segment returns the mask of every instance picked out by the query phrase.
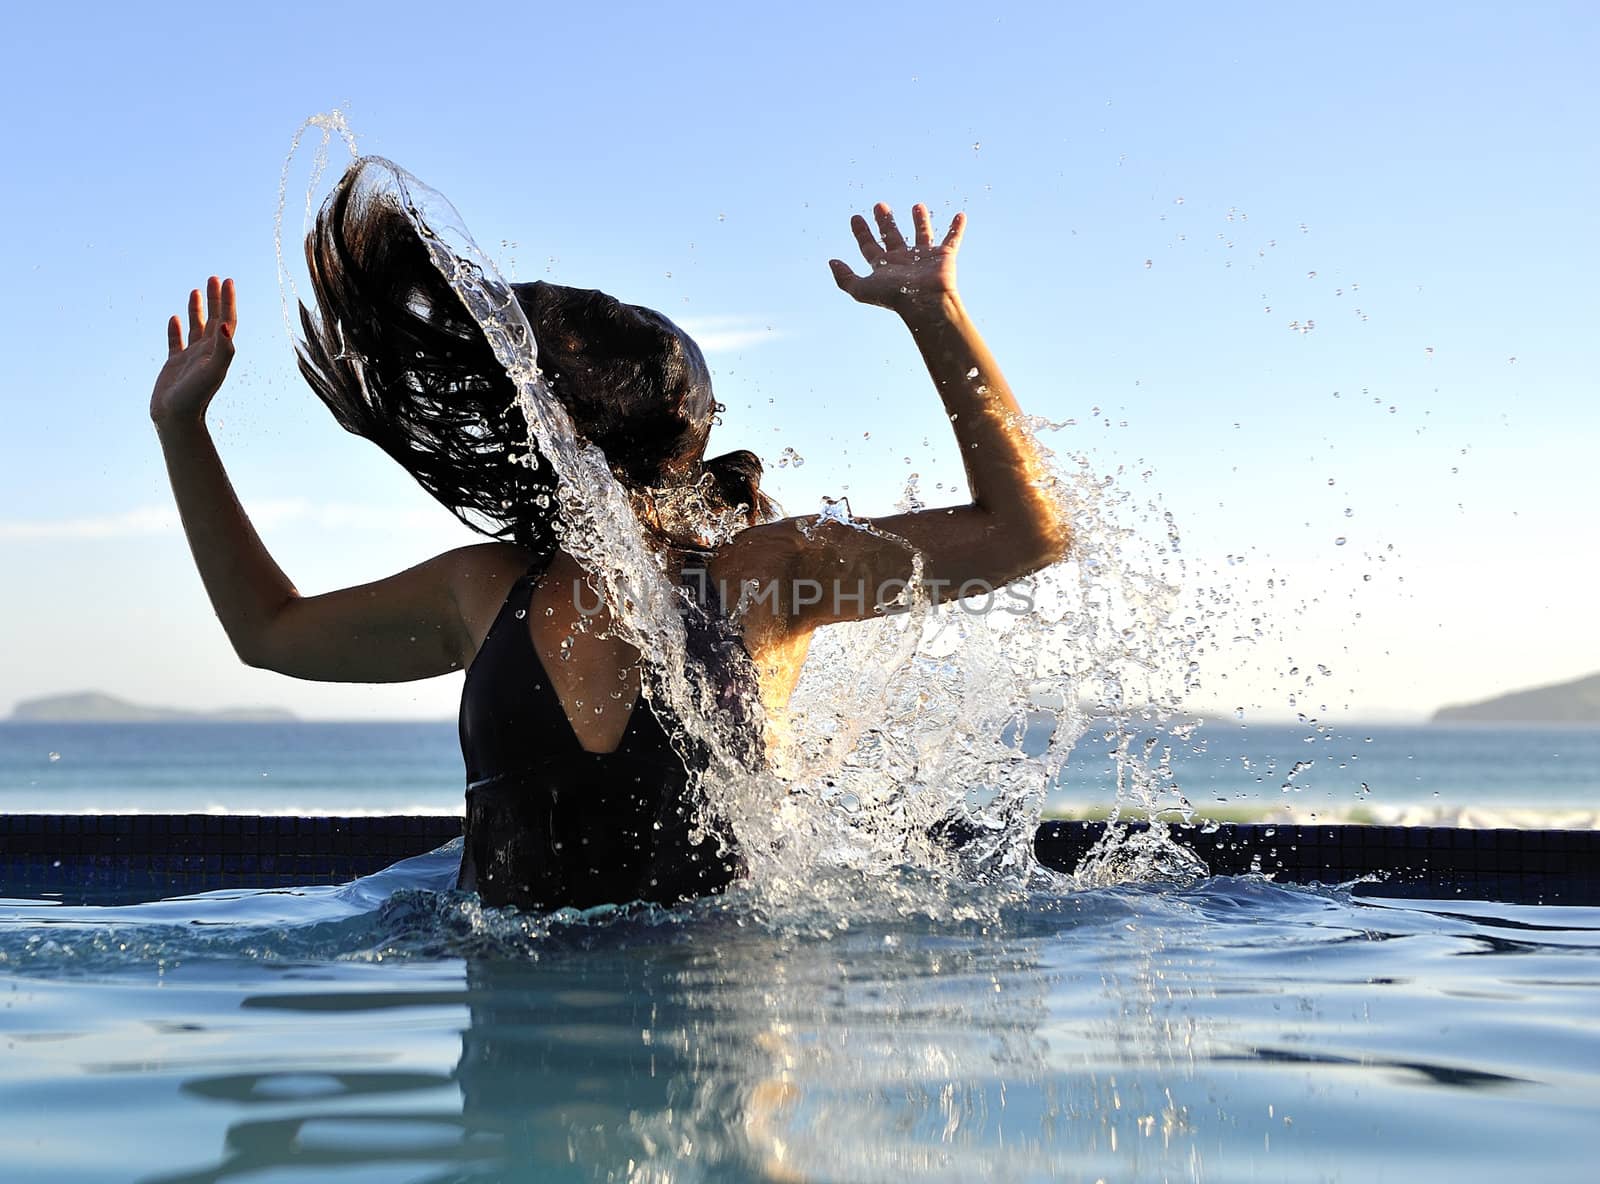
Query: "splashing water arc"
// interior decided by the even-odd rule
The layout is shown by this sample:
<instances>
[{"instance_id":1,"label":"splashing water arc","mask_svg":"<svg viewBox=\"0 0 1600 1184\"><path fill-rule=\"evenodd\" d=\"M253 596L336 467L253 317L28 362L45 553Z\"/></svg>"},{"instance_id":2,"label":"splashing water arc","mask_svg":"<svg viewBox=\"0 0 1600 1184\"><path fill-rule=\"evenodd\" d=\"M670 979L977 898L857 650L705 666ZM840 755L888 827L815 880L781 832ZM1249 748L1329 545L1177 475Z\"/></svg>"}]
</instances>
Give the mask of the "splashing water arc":
<instances>
[{"instance_id":1,"label":"splashing water arc","mask_svg":"<svg viewBox=\"0 0 1600 1184\"><path fill-rule=\"evenodd\" d=\"M360 155L340 113L315 116L296 134L278 197L279 262L286 313L294 287L283 269L282 214L289 170L307 127L321 130L310 185L318 186L335 136L362 167L360 180L407 213L438 270L473 316L513 383L529 429L528 446L511 463L551 465L557 480L558 537L614 611L611 628L644 656L646 700L682 728L677 738L711 754L707 768L690 782L697 826L725 819L745 857L751 891L774 905L822 900L843 912L938 913L973 896L941 894L940 885L983 883L997 894L1069 886L1034 860L1032 842L1048 792L1062 775L1072 744L1092 725L1104 729L1118 767L1118 800L1106 840L1078 872L1079 883L1201 874L1205 868L1157 822L1146 834L1130 838L1116 822L1124 806L1190 813L1162 752L1133 742L1139 720L1185 742L1198 724L1182 722L1181 697L1194 686L1194 632L1168 628L1184 567L1170 513L1153 539L1123 521L1140 508L1081 457L1065 468L1050 453L1051 485L1073 524L1074 544L1068 560L986 598L933 608L925 595L913 595L902 613L819 631L782 727L768 726L770 767L754 772L743 763L734 725L715 709L714 680L686 648L681 589L645 541L629 500L598 449L579 438L537 364L537 342L513 292L447 200L390 160ZM842 501L828 501L816 518L868 529ZM954 818L970 838L954 845L947 824ZM901 508L921 508L913 478ZM1065 426L1032 419L1036 435Z\"/></svg>"}]
</instances>

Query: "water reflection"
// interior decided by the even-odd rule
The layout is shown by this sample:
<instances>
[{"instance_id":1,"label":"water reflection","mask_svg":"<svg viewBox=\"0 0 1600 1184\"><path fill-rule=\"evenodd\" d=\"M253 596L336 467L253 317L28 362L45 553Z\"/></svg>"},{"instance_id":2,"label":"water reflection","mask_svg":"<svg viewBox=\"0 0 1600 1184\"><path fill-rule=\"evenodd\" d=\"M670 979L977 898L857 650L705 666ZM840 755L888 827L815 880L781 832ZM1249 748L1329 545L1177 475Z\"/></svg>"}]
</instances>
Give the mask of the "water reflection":
<instances>
[{"instance_id":1,"label":"water reflection","mask_svg":"<svg viewBox=\"0 0 1600 1184\"><path fill-rule=\"evenodd\" d=\"M147 1178L149 1184L203 1184L268 1171L285 1174L283 1179L324 1180L334 1171L358 1167L468 1164L499 1159L497 1148L476 1146L465 1135L460 1117L395 1112L386 1114L310 1114L280 1119L238 1122L229 1127L223 1160L213 1169Z\"/></svg>"},{"instance_id":2,"label":"water reflection","mask_svg":"<svg viewBox=\"0 0 1600 1184\"><path fill-rule=\"evenodd\" d=\"M726 914L666 929L617 924L576 941L546 942L527 957L473 957L460 964L466 990L306 991L252 995L242 1003L250 1011L346 1018L366 1008L385 1026L410 1007L423 1014L456 1000L461 1054L451 1073L299 1069L194 1077L184 1093L246 1110L228 1130L222 1161L207 1170L158 1178L162 1184L219 1180L273 1169L307 1176L355 1164L432 1167L442 1179L681 1179L982 1178L1012 1166L1032 1172L1117 1148L1118 1107L1130 1088L1113 1073L1051 1078L1064 1053L1083 1052L1085 1033L1063 1029L1050 1004L1053 989L1105 985L1053 967L1041 955L1046 932L1065 922L1112 923L1126 908L1086 910L1081 902L1034 933L997 917L970 923L773 928L734 921ZM1129 1029L1130 1007L1093 990L1093 1027L1154 1050ZM1136 1135L1140 1116L1128 1114L1124 1139ZM439 1087L453 1082L458 1094L447 1103Z\"/></svg>"},{"instance_id":3,"label":"water reflection","mask_svg":"<svg viewBox=\"0 0 1600 1184\"><path fill-rule=\"evenodd\" d=\"M752 931L661 947L618 946L534 964L493 959L467 965L471 1016L457 1069L466 1131L499 1144L503 1158L484 1168L485 1178L538 1172L534 1165L567 1164L576 1179L884 1179L910 1172L922 1177L970 1179L988 1175L1010 1154L1038 1155L1047 1100L1037 1089L1047 1064L1043 1035L1050 979L1031 947L1004 950L978 932L918 933L870 928L830 935Z\"/></svg>"},{"instance_id":4,"label":"water reflection","mask_svg":"<svg viewBox=\"0 0 1600 1184\"><path fill-rule=\"evenodd\" d=\"M259 1034L247 1065L215 1063L183 1084L184 1097L232 1111L220 1158L203 1170L149 1178L147 1184L210 1181L267 1173L275 1180L347 1178L435 1181L929 1180L1247 1177L1286 1180L1377 1170L1459 1137L1464 1109L1487 1138L1594 1096L1593 1041L1558 1018L1593 990L1592 934L1577 948L1493 959L1456 956L1481 944L1482 920L1364 905L1336 894L1290 892L1257 882L1215 881L1181 892L1133 888L1018 900L970 918L884 922L760 917L746 902L677 915L618 915L605 922L474 931L472 955L354 976L332 962L240 1001ZM1508 979L1535 958L1542 975L1582 979L1560 989ZM1525 911L1525 924L1559 926L1559 916ZM1552 1167L1565 1161L1559 1137L1542 1151ZM1480 1034L1470 1048L1451 1035L1464 1024Z\"/></svg>"}]
</instances>

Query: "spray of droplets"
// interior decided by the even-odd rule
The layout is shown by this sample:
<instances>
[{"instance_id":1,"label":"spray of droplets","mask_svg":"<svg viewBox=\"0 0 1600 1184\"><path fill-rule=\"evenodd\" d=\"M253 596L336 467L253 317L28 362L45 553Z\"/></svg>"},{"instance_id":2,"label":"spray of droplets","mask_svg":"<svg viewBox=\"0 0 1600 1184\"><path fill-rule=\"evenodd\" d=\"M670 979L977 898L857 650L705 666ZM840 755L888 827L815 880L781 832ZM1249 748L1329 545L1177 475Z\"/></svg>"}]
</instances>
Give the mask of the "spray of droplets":
<instances>
[{"instance_id":1,"label":"spray of droplets","mask_svg":"<svg viewBox=\"0 0 1600 1184\"><path fill-rule=\"evenodd\" d=\"M579 438L538 367L537 343L513 293L447 201L392 162L368 156L361 183L379 186L411 219L439 271L477 322L515 387L531 436L517 463L551 466L557 479L558 536L613 611L611 628L643 655L651 704L678 732L679 742L709 755L685 805L701 824L718 817L729 824L749 869L749 891L772 907L816 905L831 913L937 913L970 908L974 882L1005 894L1068 886L1035 863L1032 840L1048 793L1062 774L1071 745L1091 726L1105 730L1119 769L1119 799L1152 815L1182 801L1161 751L1134 741L1153 721L1180 741L1194 725L1174 721L1192 677L1191 637L1170 627L1181 569L1179 532L1169 513L1153 534L1127 525L1132 499L1082 459L1052 469L1051 488L1075 528L1069 559L1019 584L939 609L919 592L920 555L913 559L909 593L897 611L864 623L820 630L785 719L767 721L769 762L752 770L732 723L716 709L714 680L686 648L681 589L643 538L629 494L616 482L601 451ZM1158 825L1131 841L1114 817L1108 838L1079 872L1080 883L1203 871ZM347 127L335 114L308 122L323 132L312 183L320 181L334 136L355 150ZM826 502L814 522L875 531L841 499ZM903 504L921 506L914 477ZM1034 432L1058 431L1063 425L1027 421Z\"/></svg>"}]
</instances>

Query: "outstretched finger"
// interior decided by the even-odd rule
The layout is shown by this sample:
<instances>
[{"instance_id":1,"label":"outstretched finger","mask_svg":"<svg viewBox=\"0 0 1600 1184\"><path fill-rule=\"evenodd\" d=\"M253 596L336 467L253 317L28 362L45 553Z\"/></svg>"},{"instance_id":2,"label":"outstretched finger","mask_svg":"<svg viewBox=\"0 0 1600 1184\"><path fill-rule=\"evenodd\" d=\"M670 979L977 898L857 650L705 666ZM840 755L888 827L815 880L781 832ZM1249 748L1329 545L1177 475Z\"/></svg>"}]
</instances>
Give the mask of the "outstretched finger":
<instances>
[{"instance_id":1,"label":"outstretched finger","mask_svg":"<svg viewBox=\"0 0 1600 1184\"><path fill-rule=\"evenodd\" d=\"M191 291L188 301L188 325L189 337L191 344L201 336L204 330L204 322L202 318L202 299L200 290L196 289Z\"/></svg>"},{"instance_id":2,"label":"outstretched finger","mask_svg":"<svg viewBox=\"0 0 1600 1184\"><path fill-rule=\"evenodd\" d=\"M177 315L170 317L167 326L167 340L169 352L169 357L182 352L184 347L183 342L182 322Z\"/></svg>"},{"instance_id":3,"label":"outstretched finger","mask_svg":"<svg viewBox=\"0 0 1600 1184\"><path fill-rule=\"evenodd\" d=\"M952 219L950 227L941 245L942 249L953 252L957 250L963 237L966 224L966 217L964 213L958 212Z\"/></svg>"},{"instance_id":4,"label":"outstretched finger","mask_svg":"<svg viewBox=\"0 0 1600 1184\"><path fill-rule=\"evenodd\" d=\"M885 250L878 243L865 219L859 215L853 215L851 221L851 228L863 256L870 265L876 266L884 260Z\"/></svg>"},{"instance_id":5,"label":"outstretched finger","mask_svg":"<svg viewBox=\"0 0 1600 1184\"><path fill-rule=\"evenodd\" d=\"M907 249L907 245L895 221L890 207L885 203L880 202L874 208L875 217L886 248L890 251L903 251Z\"/></svg>"},{"instance_id":6,"label":"outstretched finger","mask_svg":"<svg viewBox=\"0 0 1600 1184\"><path fill-rule=\"evenodd\" d=\"M918 203L912 208L915 234L915 248L921 252L932 248L932 227L930 211L925 204Z\"/></svg>"},{"instance_id":7,"label":"outstretched finger","mask_svg":"<svg viewBox=\"0 0 1600 1184\"><path fill-rule=\"evenodd\" d=\"M221 313L221 280L215 276L208 277L206 288L206 316L207 324L214 326L218 324Z\"/></svg>"},{"instance_id":8,"label":"outstretched finger","mask_svg":"<svg viewBox=\"0 0 1600 1184\"><path fill-rule=\"evenodd\" d=\"M222 281L220 296L220 313L223 323L228 327L231 337L231 330L236 327L238 319L237 299L235 282L231 277Z\"/></svg>"},{"instance_id":9,"label":"outstretched finger","mask_svg":"<svg viewBox=\"0 0 1600 1184\"><path fill-rule=\"evenodd\" d=\"M848 294L854 295L854 290L861 278L855 274L851 268L841 260L833 259L829 261L829 266L838 287Z\"/></svg>"}]
</instances>

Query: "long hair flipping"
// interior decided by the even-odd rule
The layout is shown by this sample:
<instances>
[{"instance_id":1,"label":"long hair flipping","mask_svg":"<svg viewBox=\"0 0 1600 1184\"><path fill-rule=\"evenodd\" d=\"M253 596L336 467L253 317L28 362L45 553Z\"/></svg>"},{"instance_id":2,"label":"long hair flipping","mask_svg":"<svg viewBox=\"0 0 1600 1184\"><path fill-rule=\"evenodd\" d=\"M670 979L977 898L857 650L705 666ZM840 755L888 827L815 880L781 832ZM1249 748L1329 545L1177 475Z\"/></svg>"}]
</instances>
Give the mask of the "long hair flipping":
<instances>
[{"instance_id":1,"label":"long hair flipping","mask_svg":"<svg viewBox=\"0 0 1600 1184\"><path fill-rule=\"evenodd\" d=\"M367 178L388 164L367 157L352 164L321 208L305 246L319 316L300 305L305 340L296 347L300 372L343 427L380 447L462 522L486 535L520 544L543 564L555 551L555 474L542 456L535 468L514 459L532 446L514 385L495 357L481 328L433 265L418 231L390 189ZM512 285L538 345L541 367L579 434L601 449L618 480L633 490L690 486L713 514L733 512L749 523L771 516L772 505L759 488L761 464L752 452L740 451L701 461L715 411L708 369L694 340L659 313L621 303L601 292L538 283Z\"/></svg>"}]
</instances>

